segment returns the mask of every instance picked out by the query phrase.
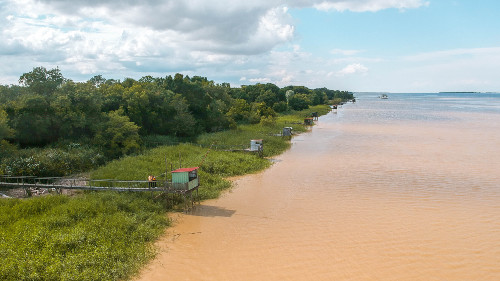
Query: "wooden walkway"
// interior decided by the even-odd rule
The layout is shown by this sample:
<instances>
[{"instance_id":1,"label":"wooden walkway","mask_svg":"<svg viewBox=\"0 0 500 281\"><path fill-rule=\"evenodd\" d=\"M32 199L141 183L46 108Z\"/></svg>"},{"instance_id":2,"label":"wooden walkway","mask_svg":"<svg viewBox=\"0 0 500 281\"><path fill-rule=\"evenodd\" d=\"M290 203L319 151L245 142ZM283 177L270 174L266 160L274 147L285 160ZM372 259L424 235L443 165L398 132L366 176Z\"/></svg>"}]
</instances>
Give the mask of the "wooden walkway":
<instances>
[{"instance_id":1,"label":"wooden walkway","mask_svg":"<svg viewBox=\"0 0 500 281\"><path fill-rule=\"evenodd\" d=\"M108 179L92 180L81 178L44 177L22 176L0 176L0 188L7 189L24 189L28 197L32 190L42 189L53 190L60 194L62 189L77 190L100 191L135 192L160 192L163 194L170 194L188 199L189 197L192 207L194 203L193 196L193 191L196 191L196 196L199 202L198 187L193 188L189 190L181 189L174 189L171 182L155 182L156 187L150 187L151 182L145 180L141 181L135 180L118 180ZM187 202L185 202L185 207L187 206Z\"/></svg>"},{"instance_id":2,"label":"wooden walkway","mask_svg":"<svg viewBox=\"0 0 500 281\"><path fill-rule=\"evenodd\" d=\"M158 191L169 190L169 184L153 188L154 187L149 187L149 181L131 181L107 179L99 180L92 180L80 178L43 177L21 176L0 176L0 187L7 188L31 188L62 189L85 190L91 190L98 191L103 190L126 191L144 192L151 191Z\"/></svg>"}]
</instances>

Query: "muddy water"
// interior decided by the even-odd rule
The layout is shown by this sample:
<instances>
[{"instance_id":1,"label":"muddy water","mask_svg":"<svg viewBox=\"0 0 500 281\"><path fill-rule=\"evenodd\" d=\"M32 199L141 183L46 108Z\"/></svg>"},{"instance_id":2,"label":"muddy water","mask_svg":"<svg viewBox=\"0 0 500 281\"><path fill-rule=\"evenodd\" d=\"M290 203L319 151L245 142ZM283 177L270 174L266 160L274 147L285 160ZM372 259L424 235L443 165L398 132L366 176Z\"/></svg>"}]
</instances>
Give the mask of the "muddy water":
<instances>
[{"instance_id":1,"label":"muddy water","mask_svg":"<svg viewBox=\"0 0 500 281\"><path fill-rule=\"evenodd\" d=\"M234 188L219 199L205 202L191 214L175 216L176 224L158 244L160 255L141 273L140 280L500 280L500 106L491 108L489 103L452 96L449 100L440 96L395 96L385 100L366 94L360 96L357 103L344 106L334 113L322 117L312 131L294 138L292 148L277 158L277 162L266 171L236 179Z\"/></svg>"}]
</instances>

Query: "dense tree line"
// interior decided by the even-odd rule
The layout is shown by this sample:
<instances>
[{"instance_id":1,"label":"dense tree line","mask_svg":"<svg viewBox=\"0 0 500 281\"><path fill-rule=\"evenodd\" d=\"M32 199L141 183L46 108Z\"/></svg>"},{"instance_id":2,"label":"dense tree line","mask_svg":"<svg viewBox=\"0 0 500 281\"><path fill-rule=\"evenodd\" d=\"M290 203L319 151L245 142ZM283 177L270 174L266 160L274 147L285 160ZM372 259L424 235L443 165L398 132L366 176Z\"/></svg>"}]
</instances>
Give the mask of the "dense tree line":
<instances>
[{"instance_id":1,"label":"dense tree line","mask_svg":"<svg viewBox=\"0 0 500 281\"><path fill-rule=\"evenodd\" d=\"M234 128L241 123L258 123L262 120L274 117L277 113L308 108L311 105L324 104L333 99L351 99L353 94L343 91L337 91L324 88L312 90L302 86L290 86L282 88L270 83L243 86L239 88L231 88L228 83L217 84L204 77L196 76L191 77L180 74L158 78L146 76L138 80L127 78L122 81L95 76L85 82L74 82L63 77L58 68L48 70L43 67L36 67L31 71L23 74L19 80L19 85L0 85L0 139L4 158L7 153L7 146L30 147L40 147L57 144L70 144L89 145L102 153L109 159L132 153L138 152L142 147L141 137L152 135L166 135L180 138L193 137L201 133L224 130Z\"/></svg>"}]
</instances>

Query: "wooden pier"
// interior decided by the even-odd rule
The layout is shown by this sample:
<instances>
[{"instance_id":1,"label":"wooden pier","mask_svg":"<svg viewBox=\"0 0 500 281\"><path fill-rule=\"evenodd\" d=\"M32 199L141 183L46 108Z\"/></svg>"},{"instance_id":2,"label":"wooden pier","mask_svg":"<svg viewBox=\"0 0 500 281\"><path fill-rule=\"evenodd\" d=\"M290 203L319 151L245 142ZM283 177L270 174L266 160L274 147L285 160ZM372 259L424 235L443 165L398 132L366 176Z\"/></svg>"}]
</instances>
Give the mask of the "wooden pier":
<instances>
[{"instance_id":1,"label":"wooden pier","mask_svg":"<svg viewBox=\"0 0 500 281\"><path fill-rule=\"evenodd\" d=\"M43 177L25 176L0 176L0 189L23 189L26 197L30 197L41 191L41 195L46 191L61 194L63 190L103 191L130 192L151 192L152 194L159 193L156 197L159 197L165 193L167 201L174 203L175 199L179 198L183 199L185 205L185 209L189 209L189 204L194 207L194 201L199 201L199 193L198 195L199 184L194 185L184 188L178 184L170 181L161 181L155 182L156 187L152 187L150 181L144 180L125 180L103 179L94 180L82 178ZM194 198L193 192L197 192Z\"/></svg>"}]
</instances>

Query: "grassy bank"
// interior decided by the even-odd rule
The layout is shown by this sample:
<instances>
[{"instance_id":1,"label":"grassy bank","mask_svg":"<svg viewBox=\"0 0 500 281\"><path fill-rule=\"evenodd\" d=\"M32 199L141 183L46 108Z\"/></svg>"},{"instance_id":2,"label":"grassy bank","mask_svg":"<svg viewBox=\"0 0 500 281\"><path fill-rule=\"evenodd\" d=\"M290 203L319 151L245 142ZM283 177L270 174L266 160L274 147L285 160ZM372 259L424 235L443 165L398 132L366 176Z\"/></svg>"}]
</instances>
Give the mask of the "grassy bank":
<instances>
[{"instance_id":1,"label":"grassy bank","mask_svg":"<svg viewBox=\"0 0 500 281\"><path fill-rule=\"evenodd\" d=\"M293 127L294 133L301 133L307 131L307 126L303 126L304 118L311 115L312 112L318 112L319 115L323 115L329 112L329 107L325 105L318 106L315 106L305 110L279 116L272 122L256 125L240 125L237 130L226 131L217 133L207 134L201 135L198 139L197 143L205 145L216 144L240 146L248 146L251 139L264 139L264 156L268 157L280 154L290 147L290 142L282 138L274 136L282 131L283 127Z\"/></svg>"},{"instance_id":2,"label":"grassy bank","mask_svg":"<svg viewBox=\"0 0 500 281\"><path fill-rule=\"evenodd\" d=\"M26 200L0 200L0 273L0 280L118 280L126 278L155 255L150 243L160 235L168 222L164 214L165 208L162 203L153 201L145 194L133 194L104 192L102 193L91 193L76 197L58 196L37 197Z\"/></svg>"},{"instance_id":3,"label":"grassy bank","mask_svg":"<svg viewBox=\"0 0 500 281\"><path fill-rule=\"evenodd\" d=\"M156 240L168 224L165 214L169 209L161 198L155 199L149 194L106 192L89 192L72 197L58 196L50 196L23 200L19 199L0 200L0 280L120 280L127 279L154 256L152 241ZM175 167L179 167L179 153L184 167L201 166L200 171L201 186L200 193L202 199L215 198L232 185L224 177L253 173L271 166L269 161L254 154L213 150L206 154L210 147L219 146L248 146L251 139L264 139L264 156L278 155L290 147L290 143L286 139L276 136L284 126L292 126L295 132L302 132L306 130L305 126L297 124L303 122L304 117L315 111L321 115L329 111L327 106L318 106L305 111L297 112L291 115L285 115L261 124L240 126L235 130L203 135L199 137L196 143L157 147L138 156L121 158L89 173L95 179L145 180L148 174L154 174L161 181L165 171L165 159Z\"/></svg>"}]
</instances>

